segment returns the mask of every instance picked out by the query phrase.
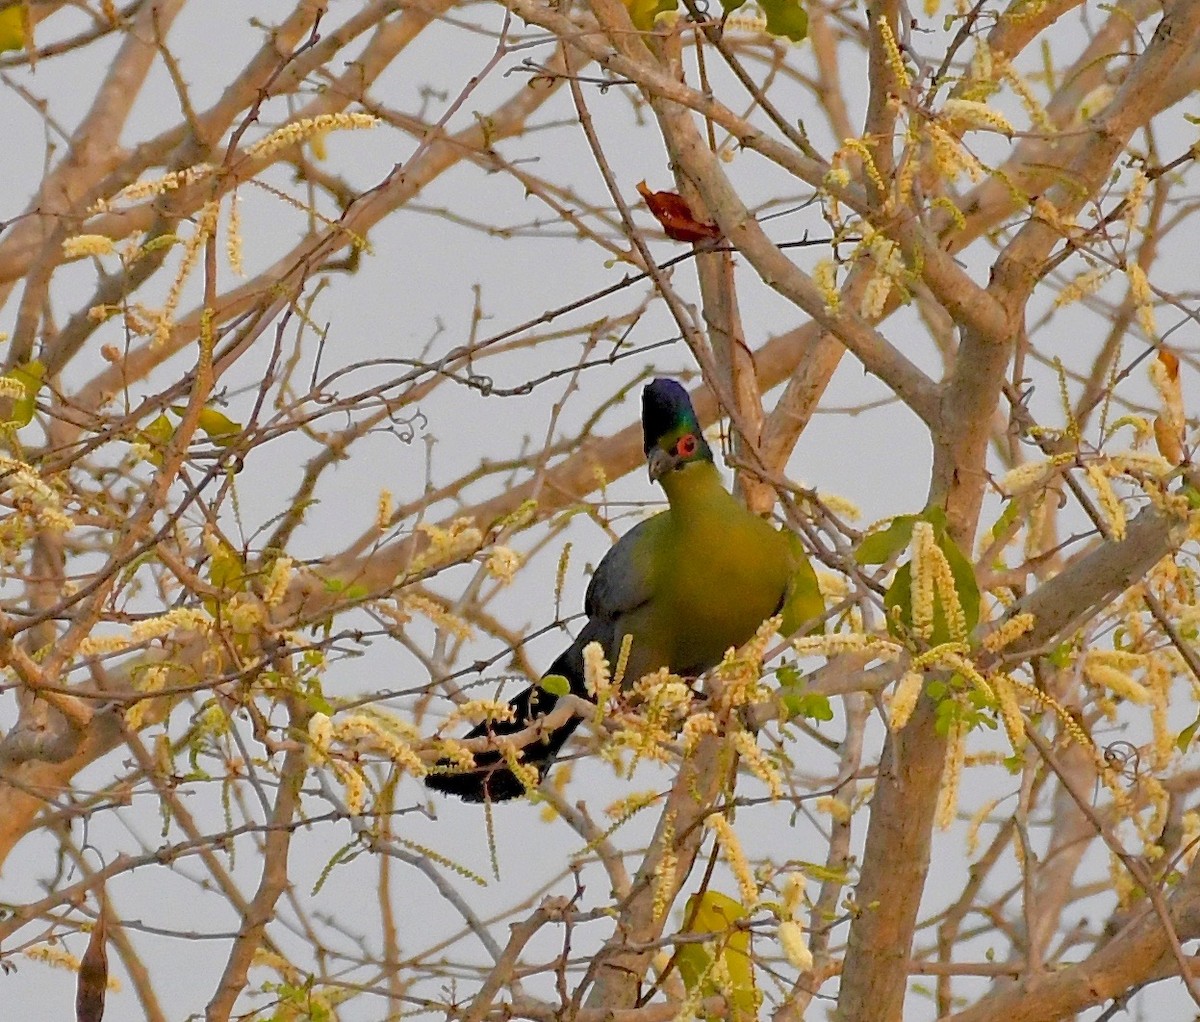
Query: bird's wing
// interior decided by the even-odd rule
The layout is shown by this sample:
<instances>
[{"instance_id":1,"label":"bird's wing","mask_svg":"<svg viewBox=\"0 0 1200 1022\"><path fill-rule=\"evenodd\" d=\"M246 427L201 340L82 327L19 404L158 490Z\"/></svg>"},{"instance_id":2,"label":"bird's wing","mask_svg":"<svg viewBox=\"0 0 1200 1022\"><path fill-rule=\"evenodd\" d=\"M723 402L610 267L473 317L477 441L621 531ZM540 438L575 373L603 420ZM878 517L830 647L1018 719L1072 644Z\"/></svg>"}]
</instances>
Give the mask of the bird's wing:
<instances>
[{"instance_id":1,"label":"bird's wing","mask_svg":"<svg viewBox=\"0 0 1200 1022\"><path fill-rule=\"evenodd\" d=\"M609 551L599 563L588 587L585 599L585 612L591 620L612 621L635 610L652 599L655 591L654 549L667 522L666 513L661 513L640 523L624 535Z\"/></svg>"}]
</instances>

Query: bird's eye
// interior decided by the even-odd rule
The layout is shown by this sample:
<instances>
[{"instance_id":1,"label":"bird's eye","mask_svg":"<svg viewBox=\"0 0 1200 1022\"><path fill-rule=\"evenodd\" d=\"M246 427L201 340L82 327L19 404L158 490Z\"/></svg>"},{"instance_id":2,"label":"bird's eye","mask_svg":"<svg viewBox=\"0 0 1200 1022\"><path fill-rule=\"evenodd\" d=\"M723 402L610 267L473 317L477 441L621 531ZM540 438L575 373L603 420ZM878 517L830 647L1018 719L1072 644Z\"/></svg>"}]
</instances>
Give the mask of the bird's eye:
<instances>
[{"instance_id":1,"label":"bird's eye","mask_svg":"<svg viewBox=\"0 0 1200 1022\"><path fill-rule=\"evenodd\" d=\"M697 438L692 434L686 434L678 440L676 447L676 454L682 457L689 457L696 453L698 445Z\"/></svg>"}]
</instances>

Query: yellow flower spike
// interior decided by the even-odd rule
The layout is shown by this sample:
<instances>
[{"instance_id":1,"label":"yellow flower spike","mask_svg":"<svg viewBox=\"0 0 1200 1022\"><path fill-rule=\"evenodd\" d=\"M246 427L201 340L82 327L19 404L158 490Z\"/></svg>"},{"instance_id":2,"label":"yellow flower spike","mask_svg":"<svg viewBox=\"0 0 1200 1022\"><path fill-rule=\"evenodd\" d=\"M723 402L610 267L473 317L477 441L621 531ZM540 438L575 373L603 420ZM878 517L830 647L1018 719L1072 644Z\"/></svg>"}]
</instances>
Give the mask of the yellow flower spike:
<instances>
[{"instance_id":1,"label":"yellow flower spike","mask_svg":"<svg viewBox=\"0 0 1200 1022\"><path fill-rule=\"evenodd\" d=\"M948 737L948 745L945 763L935 816L937 827L942 830L948 829L953 822L957 812L960 782L964 764L966 727L961 720L955 720L951 725Z\"/></svg>"},{"instance_id":2,"label":"yellow flower spike","mask_svg":"<svg viewBox=\"0 0 1200 1022\"><path fill-rule=\"evenodd\" d=\"M781 922L778 928L778 940L786 960L800 972L810 972L813 966L813 956L806 939L802 923L796 919L789 919Z\"/></svg>"},{"instance_id":3,"label":"yellow flower spike","mask_svg":"<svg viewBox=\"0 0 1200 1022\"><path fill-rule=\"evenodd\" d=\"M771 800L778 800L784 795L781 773L770 761L755 740L755 736L743 729L733 733L732 739L741 759L754 775L769 788Z\"/></svg>"},{"instance_id":4,"label":"yellow flower spike","mask_svg":"<svg viewBox=\"0 0 1200 1022\"><path fill-rule=\"evenodd\" d=\"M903 729L911 717L922 690L923 674L918 670L907 671L895 688L891 703L891 711L888 723L889 728L893 733Z\"/></svg>"},{"instance_id":5,"label":"yellow flower spike","mask_svg":"<svg viewBox=\"0 0 1200 1022\"><path fill-rule=\"evenodd\" d=\"M837 267L832 259L821 259L813 269L813 282L820 293L824 302L826 312L832 315L838 311L841 298L837 283Z\"/></svg>"},{"instance_id":6,"label":"yellow flower spike","mask_svg":"<svg viewBox=\"0 0 1200 1022\"><path fill-rule=\"evenodd\" d=\"M1025 612L1014 616L1005 621L997 628L984 637L982 644L983 648L991 652L998 652L1032 629L1035 623L1035 615Z\"/></svg>"},{"instance_id":7,"label":"yellow flower spike","mask_svg":"<svg viewBox=\"0 0 1200 1022\"><path fill-rule=\"evenodd\" d=\"M671 813L664 819L660 839L660 856L655 865L652 883L653 894L652 915L656 921L664 917L669 907L675 887L675 877L678 865L678 857L674 848L675 837L674 814Z\"/></svg>"},{"instance_id":8,"label":"yellow flower spike","mask_svg":"<svg viewBox=\"0 0 1200 1022\"><path fill-rule=\"evenodd\" d=\"M845 801L834 796L826 795L817 799L814 806L817 811L829 815L834 822L840 824L848 823L851 819L853 810L851 805Z\"/></svg>"},{"instance_id":9,"label":"yellow flower spike","mask_svg":"<svg viewBox=\"0 0 1200 1022\"><path fill-rule=\"evenodd\" d=\"M394 510L393 495L388 489L382 489L379 494L375 522L376 530L382 533L389 527Z\"/></svg>"},{"instance_id":10,"label":"yellow flower spike","mask_svg":"<svg viewBox=\"0 0 1200 1022\"><path fill-rule=\"evenodd\" d=\"M705 826L713 831L729 866L739 886L743 905L748 909L752 909L758 902L758 889L751 869L739 839L726 817L718 812L705 817Z\"/></svg>"},{"instance_id":11,"label":"yellow flower spike","mask_svg":"<svg viewBox=\"0 0 1200 1022\"><path fill-rule=\"evenodd\" d=\"M912 585L912 628L917 637L927 639L932 637L934 624L936 587L934 561L937 546L933 527L929 522L917 521L913 527L911 543Z\"/></svg>"},{"instance_id":12,"label":"yellow flower spike","mask_svg":"<svg viewBox=\"0 0 1200 1022\"><path fill-rule=\"evenodd\" d=\"M1119 541L1125 538L1127 521L1124 509L1111 484L1109 475L1105 470L1106 466L1093 462L1087 465L1085 472L1087 478L1098 499L1099 509L1112 538Z\"/></svg>"},{"instance_id":13,"label":"yellow flower spike","mask_svg":"<svg viewBox=\"0 0 1200 1022\"><path fill-rule=\"evenodd\" d=\"M1154 299L1145 270L1136 261L1130 260L1126 267L1126 273L1129 283L1131 297L1137 305L1136 316L1140 327L1148 338L1154 339L1158 337L1153 303Z\"/></svg>"},{"instance_id":14,"label":"yellow flower spike","mask_svg":"<svg viewBox=\"0 0 1200 1022\"><path fill-rule=\"evenodd\" d=\"M115 250L115 242L107 236L94 234L84 234L70 237L64 240L62 244L63 256L68 259L75 259L90 256L98 257L112 254Z\"/></svg>"},{"instance_id":15,"label":"yellow flower spike","mask_svg":"<svg viewBox=\"0 0 1200 1022\"><path fill-rule=\"evenodd\" d=\"M1054 297L1053 306L1059 308L1081 301L1095 293L1113 273L1109 267L1098 267L1081 272Z\"/></svg>"},{"instance_id":16,"label":"yellow flower spike","mask_svg":"<svg viewBox=\"0 0 1200 1022\"><path fill-rule=\"evenodd\" d=\"M485 563L485 571L504 585L510 585L522 563L522 558L517 552L505 546L496 546L490 553Z\"/></svg>"},{"instance_id":17,"label":"yellow flower spike","mask_svg":"<svg viewBox=\"0 0 1200 1022\"><path fill-rule=\"evenodd\" d=\"M998 701L1002 720L1010 743L1014 751L1019 751L1026 745L1025 720L1018 700L1016 684L1009 675L1001 673L992 676L991 684Z\"/></svg>"},{"instance_id":18,"label":"yellow flower spike","mask_svg":"<svg viewBox=\"0 0 1200 1022\"><path fill-rule=\"evenodd\" d=\"M1135 680L1125 671L1119 668L1102 663L1089 662L1085 662L1085 673L1089 681L1101 688L1107 689L1116 695L1136 704L1143 705L1150 703L1151 699L1150 692L1141 684Z\"/></svg>"},{"instance_id":19,"label":"yellow flower spike","mask_svg":"<svg viewBox=\"0 0 1200 1022\"><path fill-rule=\"evenodd\" d=\"M1056 129L1046 110L1038 100L1026 78L1019 74L1011 63L1006 60L1000 61L997 70L1001 79L1012 88L1028 114L1034 128L1048 135L1054 134Z\"/></svg>"},{"instance_id":20,"label":"yellow flower spike","mask_svg":"<svg viewBox=\"0 0 1200 1022\"><path fill-rule=\"evenodd\" d=\"M900 90L909 90L912 86L912 81L902 56L898 42L886 17L882 16L876 20L876 26L880 35L880 39L887 54L888 64L896 80L896 84Z\"/></svg>"},{"instance_id":21,"label":"yellow flower spike","mask_svg":"<svg viewBox=\"0 0 1200 1022\"><path fill-rule=\"evenodd\" d=\"M318 137L323 140L328 133L335 130L357 130L373 128L380 123L380 119L370 114L341 112L320 115L295 121L275 130L248 147L245 152L246 156L255 159L263 159L281 150Z\"/></svg>"},{"instance_id":22,"label":"yellow flower spike","mask_svg":"<svg viewBox=\"0 0 1200 1022\"><path fill-rule=\"evenodd\" d=\"M945 101L939 114L958 130L988 130L1000 133L1010 137L1014 134L1015 129L1008 119L985 103L966 99L953 98Z\"/></svg>"}]
</instances>

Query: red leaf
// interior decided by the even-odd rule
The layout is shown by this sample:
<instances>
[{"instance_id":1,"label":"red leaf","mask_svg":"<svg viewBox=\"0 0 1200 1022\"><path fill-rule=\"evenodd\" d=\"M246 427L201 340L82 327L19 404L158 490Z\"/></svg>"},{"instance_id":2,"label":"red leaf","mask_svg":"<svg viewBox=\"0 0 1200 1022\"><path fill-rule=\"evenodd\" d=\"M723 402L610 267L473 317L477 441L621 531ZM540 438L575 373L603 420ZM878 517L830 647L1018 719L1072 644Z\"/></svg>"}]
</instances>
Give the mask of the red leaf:
<instances>
[{"instance_id":1,"label":"red leaf","mask_svg":"<svg viewBox=\"0 0 1200 1022\"><path fill-rule=\"evenodd\" d=\"M668 237L676 241L696 243L702 241L719 239L722 233L715 224L698 222L684 198L677 193L665 191L652 192L643 179L636 186L651 212L658 221Z\"/></svg>"}]
</instances>

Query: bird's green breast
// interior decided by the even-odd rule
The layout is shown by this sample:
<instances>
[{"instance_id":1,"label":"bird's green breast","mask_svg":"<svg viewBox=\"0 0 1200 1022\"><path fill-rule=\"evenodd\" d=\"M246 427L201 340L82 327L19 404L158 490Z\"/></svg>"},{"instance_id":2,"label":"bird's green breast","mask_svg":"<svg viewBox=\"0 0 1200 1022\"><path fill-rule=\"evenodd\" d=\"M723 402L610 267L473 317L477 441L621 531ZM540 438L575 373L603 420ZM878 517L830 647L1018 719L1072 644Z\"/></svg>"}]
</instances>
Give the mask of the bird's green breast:
<instances>
[{"instance_id":1,"label":"bird's green breast","mask_svg":"<svg viewBox=\"0 0 1200 1022\"><path fill-rule=\"evenodd\" d=\"M789 551L785 537L765 521L752 514L725 490L713 465L704 465L683 473L667 487L672 506L664 515L663 543L656 545L654 618L652 631L668 639L671 667L679 673L697 674L720 660L728 648L746 642L760 625L779 608L789 578Z\"/></svg>"}]
</instances>

